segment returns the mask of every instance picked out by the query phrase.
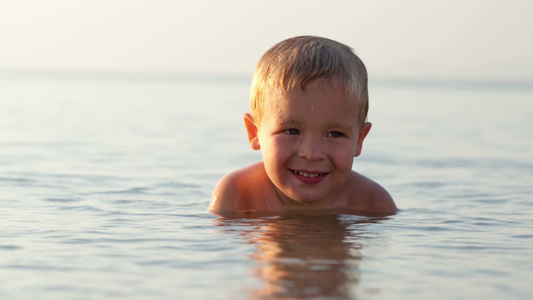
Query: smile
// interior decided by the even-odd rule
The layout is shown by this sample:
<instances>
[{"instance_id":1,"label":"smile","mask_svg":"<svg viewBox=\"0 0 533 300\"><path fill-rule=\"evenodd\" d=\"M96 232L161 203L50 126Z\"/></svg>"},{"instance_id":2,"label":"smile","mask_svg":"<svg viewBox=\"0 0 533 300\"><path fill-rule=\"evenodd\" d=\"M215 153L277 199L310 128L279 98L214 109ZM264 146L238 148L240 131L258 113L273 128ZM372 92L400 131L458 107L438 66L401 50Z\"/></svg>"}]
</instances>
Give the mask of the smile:
<instances>
[{"instance_id":1,"label":"smile","mask_svg":"<svg viewBox=\"0 0 533 300\"><path fill-rule=\"evenodd\" d=\"M326 173L307 173L295 170L291 170L296 174L298 174L304 177L314 178L317 177L322 176Z\"/></svg>"},{"instance_id":2,"label":"smile","mask_svg":"<svg viewBox=\"0 0 533 300\"><path fill-rule=\"evenodd\" d=\"M314 171L306 171L290 170L299 181L305 184L309 185L313 185L317 184L321 182L326 178L329 173L326 173Z\"/></svg>"}]
</instances>

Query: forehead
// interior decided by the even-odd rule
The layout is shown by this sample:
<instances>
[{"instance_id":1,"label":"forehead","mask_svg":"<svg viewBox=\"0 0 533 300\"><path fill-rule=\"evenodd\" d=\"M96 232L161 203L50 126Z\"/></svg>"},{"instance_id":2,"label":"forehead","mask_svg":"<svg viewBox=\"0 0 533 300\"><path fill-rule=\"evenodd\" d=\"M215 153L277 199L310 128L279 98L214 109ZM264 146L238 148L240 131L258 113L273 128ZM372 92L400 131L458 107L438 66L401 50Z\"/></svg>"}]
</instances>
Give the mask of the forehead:
<instances>
[{"instance_id":1,"label":"forehead","mask_svg":"<svg viewBox=\"0 0 533 300\"><path fill-rule=\"evenodd\" d=\"M355 108L355 101L349 97L344 87L336 81L337 80L315 79L306 84L302 89L300 83L287 91L279 91L273 94L270 98L265 108L264 117L274 117L280 121L286 121L286 119L295 119L338 120L342 119L345 122L352 122L356 123L358 119L358 115Z\"/></svg>"}]
</instances>

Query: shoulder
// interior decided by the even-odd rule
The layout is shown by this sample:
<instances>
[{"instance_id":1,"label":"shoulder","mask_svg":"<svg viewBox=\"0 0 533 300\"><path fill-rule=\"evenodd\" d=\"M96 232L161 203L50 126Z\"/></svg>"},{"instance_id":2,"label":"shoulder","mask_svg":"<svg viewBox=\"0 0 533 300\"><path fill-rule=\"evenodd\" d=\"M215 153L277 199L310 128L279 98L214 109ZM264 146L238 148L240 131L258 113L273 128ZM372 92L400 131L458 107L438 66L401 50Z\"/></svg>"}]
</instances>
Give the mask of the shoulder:
<instances>
[{"instance_id":1,"label":"shoulder","mask_svg":"<svg viewBox=\"0 0 533 300\"><path fill-rule=\"evenodd\" d=\"M356 172L352 172L350 180L351 182L350 186L354 187L351 192L355 194L353 198L358 199L357 204L357 209L360 209L370 213L383 214L393 214L397 212L397 207L391 196L386 189L376 182Z\"/></svg>"},{"instance_id":2,"label":"shoulder","mask_svg":"<svg viewBox=\"0 0 533 300\"><path fill-rule=\"evenodd\" d=\"M228 174L221 178L215 187L208 210L212 213L219 214L245 211L250 209L248 199L253 196L251 193L251 187L253 183L261 173L262 163L258 163Z\"/></svg>"}]
</instances>

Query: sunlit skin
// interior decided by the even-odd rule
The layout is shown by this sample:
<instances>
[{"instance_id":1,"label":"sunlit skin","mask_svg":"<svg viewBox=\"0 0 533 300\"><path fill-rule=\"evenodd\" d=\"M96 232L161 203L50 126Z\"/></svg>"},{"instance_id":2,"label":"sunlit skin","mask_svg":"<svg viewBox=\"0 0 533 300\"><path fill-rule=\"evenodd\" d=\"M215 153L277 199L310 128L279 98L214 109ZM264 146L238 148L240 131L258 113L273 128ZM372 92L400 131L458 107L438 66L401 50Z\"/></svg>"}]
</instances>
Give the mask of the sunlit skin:
<instances>
[{"instance_id":1,"label":"sunlit skin","mask_svg":"<svg viewBox=\"0 0 533 300\"><path fill-rule=\"evenodd\" d=\"M353 158L360 155L364 140L371 128L371 124L360 122L352 100L347 97L344 90L335 80L317 79L310 81L303 90L299 85L287 92L268 100L258 125L250 114L245 114L244 119L251 147L255 150L261 150L263 161L229 174L222 178L215 188L209 209L212 213L221 214L247 211L258 212L300 212L305 211L326 212L330 210L343 210L374 214L393 214L397 209L389 193L376 183L352 170Z\"/></svg>"}]
</instances>

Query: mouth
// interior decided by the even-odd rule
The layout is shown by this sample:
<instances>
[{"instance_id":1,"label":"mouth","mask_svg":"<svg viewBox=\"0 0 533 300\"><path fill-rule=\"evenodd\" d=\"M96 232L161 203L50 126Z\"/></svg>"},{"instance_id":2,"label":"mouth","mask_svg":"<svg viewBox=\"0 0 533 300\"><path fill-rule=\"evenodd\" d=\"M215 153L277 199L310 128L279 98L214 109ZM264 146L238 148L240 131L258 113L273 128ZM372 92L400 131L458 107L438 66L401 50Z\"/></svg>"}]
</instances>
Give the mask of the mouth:
<instances>
[{"instance_id":1,"label":"mouth","mask_svg":"<svg viewBox=\"0 0 533 300\"><path fill-rule=\"evenodd\" d=\"M311 172L306 172L295 170L290 170L294 173L304 177L310 178L314 178L322 176L326 174L327 173Z\"/></svg>"},{"instance_id":2,"label":"mouth","mask_svg":"<svg viewBox=\"0 0 533 300\"><path fill-rule=\"evenodd\" d=\"M298 180L305 184L313 185L316 184L320 183L329 173L317 171L311 171L303 170L305 171L294 170L290 170Z\"/></svg>"}]
</instances>

